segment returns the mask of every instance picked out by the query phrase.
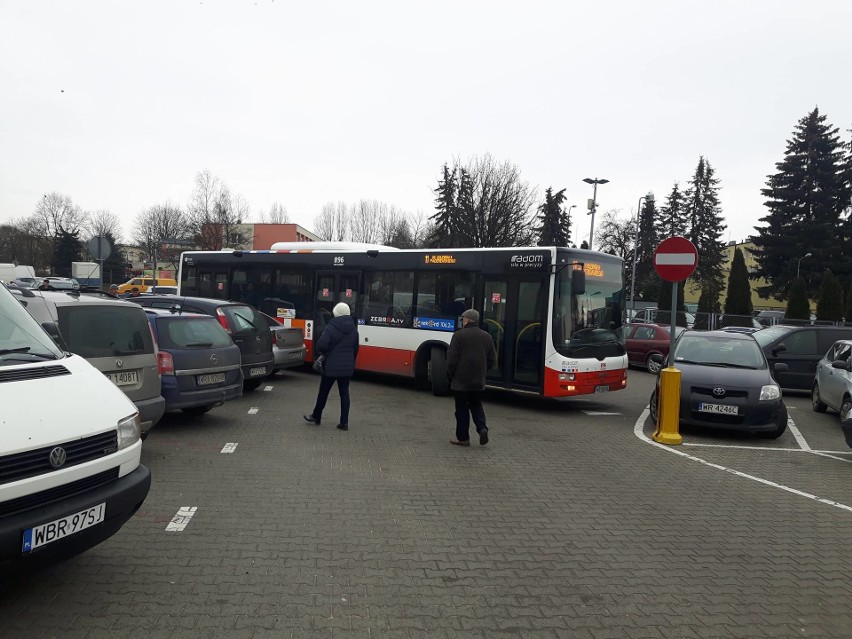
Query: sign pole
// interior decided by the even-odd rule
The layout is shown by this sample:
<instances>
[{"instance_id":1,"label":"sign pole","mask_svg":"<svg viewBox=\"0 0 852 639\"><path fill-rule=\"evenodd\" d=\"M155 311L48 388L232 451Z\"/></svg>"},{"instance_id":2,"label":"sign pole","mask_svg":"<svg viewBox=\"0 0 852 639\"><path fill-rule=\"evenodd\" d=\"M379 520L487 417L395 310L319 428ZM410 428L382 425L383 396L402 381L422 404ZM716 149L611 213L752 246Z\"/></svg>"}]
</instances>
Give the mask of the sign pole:
<instances>
[{"instance_id":1,"label":"sign pole","mask_svg":"<svg viewBox=\"0 0 852 639\"><path fill-rule=\"evenodd\" d=\"M677 301L678 283L673 281L672 286L671 306L670 325L670 342L669 355L670 361L669 366L673 368L674 364L673 358L676 329L675 331L677 311Z\"/></svg>"}]
</instances>

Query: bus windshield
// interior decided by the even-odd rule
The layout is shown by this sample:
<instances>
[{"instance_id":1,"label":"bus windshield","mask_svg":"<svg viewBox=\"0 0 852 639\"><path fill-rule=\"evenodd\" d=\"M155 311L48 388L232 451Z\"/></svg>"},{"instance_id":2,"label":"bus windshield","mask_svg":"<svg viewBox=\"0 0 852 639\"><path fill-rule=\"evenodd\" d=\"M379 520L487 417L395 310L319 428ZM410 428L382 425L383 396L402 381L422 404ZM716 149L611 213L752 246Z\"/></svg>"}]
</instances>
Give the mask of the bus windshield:
<instances>
[{"instance_id":1,"label":"bus windshield","mask_svg":"<svg viewBox=\"0 0 852 639\"><path fill-rule=\"evenodd\" d=\"M626 352L624 344L623 317L624 312L622 283L620 279L610 279L598 276L590 276L587 268L586 291L574 291L572 285L572 269L564 268L557 274L555 283L552 327L554 346L560 354L570 357L595 357L599 358L622 355Z\"/></svg>"}]
</instances>

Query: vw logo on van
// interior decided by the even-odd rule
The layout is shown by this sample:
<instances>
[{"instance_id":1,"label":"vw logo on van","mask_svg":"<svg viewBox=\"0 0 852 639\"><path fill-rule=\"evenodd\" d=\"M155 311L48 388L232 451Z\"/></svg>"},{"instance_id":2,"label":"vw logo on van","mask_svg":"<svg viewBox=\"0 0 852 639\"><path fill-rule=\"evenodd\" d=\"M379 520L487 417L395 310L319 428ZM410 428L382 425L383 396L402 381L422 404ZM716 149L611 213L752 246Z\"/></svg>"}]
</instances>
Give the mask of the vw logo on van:
<instances>
[{"instance_id":1,"label":"vw logo on van","mask_svg":"<svg viewBox=\"0 0 852 639\"><path fill-rule=\"evenodd\" d=\"M721 387L717 387L712 390L713 395L720 398L725 396L727 391L723 388Z\"/></svg>"},{"instance_id":2,"label":"vw logo on van","mask_svg":"<svg viewBox=\"0 0 852 639\"><path fill-rule=\"evenodd\" d=\"M56 447L52 449L49 455L49 462L53 468L59 468L63 466L66 461L67 457L66 452L62 447Z\"/></svg>"}]
</instances>

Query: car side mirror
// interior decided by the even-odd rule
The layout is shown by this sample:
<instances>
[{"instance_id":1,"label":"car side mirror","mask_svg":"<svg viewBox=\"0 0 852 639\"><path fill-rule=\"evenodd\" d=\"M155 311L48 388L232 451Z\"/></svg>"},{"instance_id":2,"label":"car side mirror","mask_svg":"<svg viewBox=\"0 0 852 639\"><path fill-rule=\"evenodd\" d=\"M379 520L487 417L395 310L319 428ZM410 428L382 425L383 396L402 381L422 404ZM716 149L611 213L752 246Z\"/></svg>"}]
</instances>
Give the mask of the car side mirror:
<instances>
[{"instance_id":1,"label":"car side mirror","mask_svg":"<svg viewBox=\"0 0 852 639\"><path fill-rule=\"evenodd\" d=\"M665 366L665 358L660 354L656 353L651 355L649 359L654 362L658 364L661 368Z\"/></svg>"},{"instance_id":2,"label":"car side mirror","mask_svg":"<svg viewBox=\"0 0 852 639\"><path fill-rule=\"evenodd\" d=\"M787 364L785 363L775 363L773 366L773 371L776 373L784 373L788 372L789 368Z\"/></svg>"},{"instance_id":3,"label":"car side mirror","mask_svg":"<svg viewBox=\"0 0 852 639\"><path fill-rule=\"evenodd\" d=\"M834 360L831 365L833 369L848 370L849 366L847 361L841 360Z\"/></svg>"},{"instance_id":4,"label":"car side mirror","mask_svg":"<svg viewBox=\"0 0 852 639\"><path fill-rule=\"evenodd\" d=\"M776 345L772 350L773 355L777 355L779 353L784 352L788 349L784 343L779 343L781 344Z\"/></svg>"},{"instance_id":5,"label":"car side mirror","mask_svg":"<svg viewBox=\"0 0 852 639\"><path fill-rule=\"evenodd\" d=\"M69 351L69 350L60 332L56 323L51 321L41 323L41 325L57 346L64 351Z\"/></svg>"}]
</instances>

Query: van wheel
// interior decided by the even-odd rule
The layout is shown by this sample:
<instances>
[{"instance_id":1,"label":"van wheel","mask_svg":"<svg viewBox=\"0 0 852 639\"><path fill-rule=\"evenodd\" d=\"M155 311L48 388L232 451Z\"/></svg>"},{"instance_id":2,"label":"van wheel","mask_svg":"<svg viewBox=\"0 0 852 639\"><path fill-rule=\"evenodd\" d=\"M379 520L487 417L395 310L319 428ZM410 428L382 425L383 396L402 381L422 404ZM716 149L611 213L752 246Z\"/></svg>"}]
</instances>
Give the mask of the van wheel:
<instances>
[{"instance_id":1,"label":"van wheel","mask_svg":"<svg viewBox=\"0 0 852 639\"><path fill-rule=\"evenodd\" d=\"M760 436L767 439L777 439L786 431L787 427L788 413L785 405L782 404L782 406L777 424L777 428L774 430L761 433Z\"/></svg>"},{"instance_id":2,"label":"van wheel","mask_svg":"<svg viewBox=\"0 0 852 639\"><path fill-rule=\"evenodd\" d=\"M852 410L852 399L847 395L842 400L839 413L842 419L844 415L848 415L849 411Z\"/></svg>"},{"instance_id":3,"label":"van wheel","mask_svg":"<svg viewBox=\"0 0 852 639\"><path fill-rule=\"evenodd\" d=\"M429 365L429 374L433 395L438 396L445 396L449 394L450 384L447 375L447 371L446 350L440 347L432 347Z\"/></svg>"},{"instance_id":4,"label":"van wheel","mask_svg":"<svg viewBox=\"0 0 852 639\"><path fill-rule=\"evenodd\" d=\"M827 409L827 405L821 401L818 385L815 383L812 390L812 405L814 412L825 413Z\"/></svg>"},{"instance_id":5,"label":"van wheel","mask_svg":"<svg viewBox=\"0 0 852 639\"><path fill-rule=\"evenodd\" d=\"M182 409L182 412L187 415L194 416L200 416L210 411L215 405L207 405L203 406L191 407Z\"/></svg>"},{"instance_id":6,"label":"van wheel","mask_svg":"<svg viewBox=\"0 0 852 639\"><path fill-rule=\"evenodd\" d=\"M261 384L263 380L255 379L250 380L244 380L243 387L244 391L252 391L258 388Z\"/></svg>"}]
</instances>

